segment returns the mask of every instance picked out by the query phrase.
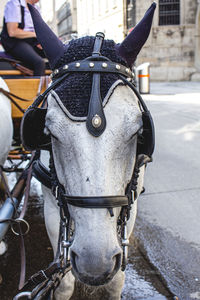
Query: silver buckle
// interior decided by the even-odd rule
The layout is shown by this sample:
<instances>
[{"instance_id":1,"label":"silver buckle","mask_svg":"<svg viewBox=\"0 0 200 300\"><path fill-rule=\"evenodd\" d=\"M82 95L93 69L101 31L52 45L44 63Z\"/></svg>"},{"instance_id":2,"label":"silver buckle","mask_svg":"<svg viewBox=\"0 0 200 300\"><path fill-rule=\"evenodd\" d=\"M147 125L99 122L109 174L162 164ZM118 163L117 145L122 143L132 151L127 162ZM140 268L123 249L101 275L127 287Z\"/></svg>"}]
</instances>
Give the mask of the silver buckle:
<instances>
[{"instance_id":1,"label":"silver buckle","mask_svg":"<svg viewBox=\"0 0 200 300\"><path fill-rule=\"evenodd\" d=\"M58 199L58 184L55 189L55 198Z\"/></svg>"},{"instance_id":2,"label":"silver buckle","mask_svg":"<svg viewBox=\"0 0 200 300\"><path fill-rule=\"evenodd\" d=\"M132 204L134 204L135 200L135 191L133 190L131 190L132 200Z\"/></svg>"},{"instance_id":3,"label":"silver buckle","mask_svg":"<svg viewBox=\"0 0 200 300\"><path fill-rule=\"evenodd\" d=\"M22 292L18 294L13 298L13 300L17 300L25 297L28 297L28 299L31 299L31 294L33 293L29 292Z\"/></svg>"}]
</instances>

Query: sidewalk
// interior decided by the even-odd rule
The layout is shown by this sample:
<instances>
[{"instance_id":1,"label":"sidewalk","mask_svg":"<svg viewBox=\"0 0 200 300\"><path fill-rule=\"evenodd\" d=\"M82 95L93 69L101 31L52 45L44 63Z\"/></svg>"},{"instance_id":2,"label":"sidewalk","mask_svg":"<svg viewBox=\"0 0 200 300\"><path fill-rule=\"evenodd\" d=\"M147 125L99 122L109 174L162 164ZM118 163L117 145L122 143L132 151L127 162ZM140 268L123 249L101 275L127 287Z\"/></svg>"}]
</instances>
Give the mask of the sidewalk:
<instances>
[{"instance_id":1,"label":"sidewalk","mask_svg":"<svg viewBox=\"0 0 200 300\"><path fill-rule=\"evenodd\" d=\"M171 291L182 300L189 300L200 299L200 162L199 158L200 146L200 82L168 82L166 83L151 83L151 93L147 95L142 95L154 119L156 135L156 145L155 152L153 156L153 163L148 165L145 177L145 193L141 195L138 201L138 215L135 229L135 233L141 244L146 254L162 275Z\"/></svg>"},{"instance_id":2,"label":"sidewalk","mask_svg":"<svg viewBox=\"0 0 200 300\"><path fill-rule=\"evenodd\" d=\"M153 95L170 95L194 93L200 93L200 82L182 81L184 82L150 82L150 94Z\"/></svg>"}]
</instances>

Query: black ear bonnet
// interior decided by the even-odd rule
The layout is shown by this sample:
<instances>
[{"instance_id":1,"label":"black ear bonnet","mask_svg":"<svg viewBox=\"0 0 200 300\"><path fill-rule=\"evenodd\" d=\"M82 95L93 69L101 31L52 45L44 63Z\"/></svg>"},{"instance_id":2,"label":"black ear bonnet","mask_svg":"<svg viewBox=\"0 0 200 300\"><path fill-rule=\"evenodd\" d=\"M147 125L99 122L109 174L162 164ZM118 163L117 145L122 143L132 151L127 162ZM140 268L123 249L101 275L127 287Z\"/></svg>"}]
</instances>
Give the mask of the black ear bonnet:
<instances>
[{"instance_id":1,"label":"black ear bonnet","mask_svg":"<svg viewBox=\"0 0 200 300\"><path fill-rule=\"evenodd\" d=\"M73 116L80 117L87 116L88 112L89 102L91 94L92 84L92 78L93 74L87 72L83 73L73 73L54 90L56 92L63 104ZM63 57L59 61L56 67L58 69L64 65L70 63L74 61L81 61L88 57L92 55L95 37L91 37L87 36L80 39L72 40L68 45ZM116 53L115 49L115 45L114 41L110 40L104 40L102 44L101 51L101 55L107 57L112 61L127 66L126 62ZM113 74L107 74L105 73L100 76L100 87L101 99L104 99L109 89L115 81L119 79L117 75Z\"/></svg>"},{"instance_id":2,"label":"black ear bonnet","mask_svg":"<svg viewBox=\"0 0 200 300\"><path fill-rule=\"evenodd\" d=\"M95 136L101 135L106 126L106 119L104 122L104 115L102 105L102 99L104 99L108 91L115 81L120 79L132 89L138 97L143 113L143 129L142 142L138 144L138 153L142 153L151 156L154 148L154 131L153 122L150 113L147 109L140 95L135 88L126 78L124 74L127 70L127 63L116 53L115 44L112 40L104 40L101 38L96 42L95 37L84 37L84 38L73 40L66 46L66 50L58 62L53 73L54 74L52 86L46 91L46 95L52 88L70 114L77 117L86 117L89 113L94 116L96 108L98 110L104 127L97 128L93 128L90 124L92 120L86 124L89 131ZM44 132L46 109L38 107L38 102L36 98L36 102L28 110L25 114L22 122L21 131L22 141L27 150L44 149L49 149L51 144L50 136L45 135ZM103 73L94 74L88 71L84 72L72 72L66 75L62 75L63 66L69 65L75 63L84 61L86 59L87 64L95 62L108 65L113 62L122 69L121 74L113 72L107 73L107 70ZM94 56L94 44L100 42L101 44L99 56ZM99 107L95 105L93 114L90 102L97 103L100 102ZM59 76L56 75L57 71L60 72ZM67 76L63 81L62 76ZM91 102L91 98L96 100L92 101ZM96 83L94 86L94 80Z\"/></svg>"}]
</instances>

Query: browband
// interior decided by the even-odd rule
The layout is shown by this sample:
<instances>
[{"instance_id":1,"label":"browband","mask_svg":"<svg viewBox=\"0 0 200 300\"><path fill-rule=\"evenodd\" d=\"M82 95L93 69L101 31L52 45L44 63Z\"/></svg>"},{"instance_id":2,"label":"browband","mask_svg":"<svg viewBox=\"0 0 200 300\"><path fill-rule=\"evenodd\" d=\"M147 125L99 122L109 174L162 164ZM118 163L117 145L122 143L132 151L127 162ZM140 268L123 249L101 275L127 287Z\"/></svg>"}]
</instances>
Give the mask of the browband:
<instances>
[{"instance_id":1,"label":"browband","mask_svg":"<svg viewBox=\"0 0 200 300\"><path fill-rule=\"evenodd\" d=\"M107 58L103 56L94 57L92 56L84 60L72 62L73 63L66 64L60 68L59 69L55 69L53 73L51 74L51 78L54 79L58 78L63 75L67 73L83 72L96 73L112 73L117 74L115 73L122 75L126 77L133 78L134 76L131 70L125 66L118 63L115 63L111 61Z\"/></svg>"}]
</instances>

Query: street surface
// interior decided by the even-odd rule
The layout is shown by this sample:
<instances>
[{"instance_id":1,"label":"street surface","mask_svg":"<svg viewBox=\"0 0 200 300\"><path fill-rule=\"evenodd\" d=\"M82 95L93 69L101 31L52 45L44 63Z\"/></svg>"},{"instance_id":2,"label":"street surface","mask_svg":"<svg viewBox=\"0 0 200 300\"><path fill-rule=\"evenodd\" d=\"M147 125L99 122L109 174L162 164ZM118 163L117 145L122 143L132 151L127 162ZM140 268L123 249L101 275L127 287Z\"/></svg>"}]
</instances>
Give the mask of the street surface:
<instances>
[{"instance_id":1,"label":"street surface","mask_svg":"<svg viewBox=\"0 0 200 300\"><path fill-rule=\"evenodd\" d=\"M129 262L126 272L126 281L121 300L172 300L175 295L181 300L191 300L200 299L200 178L200 162L199 158L200 140L200 83L187 82L179 83L151 83L151 94L142 96L151 112L154 119L156 132L156 145L153 163L149 164L145 176L145 193L140 196L138 203L138 215L129 251ZM43 218L42 209L43 204L40 184L36 181L32 186L32 192L27 219L31 226L30 232L25 238L27 261L27 278L40 269L45 267L52 261L52 250L46 235ZM17 286L19 278L20 264L19 239L10 232L6 238L8 246L8 251L0 257L0 300L11 300L17 292ZM80 295L74 295L73 300L81 300ZM93 294L89 300L98 300ZM8 178L11 183L12 178Z\"/></svg>"},{"instance_id":2,"label":"street surface","mask_svg":"<svg viewBox=\"0 0 200 300\"><path fill-rule=\"evenodd\" d=\"M173 294L178 296L180 300L200 299L200 161L199 157L200 151L200 83L194 82L175 82L173 83L151 83L151 93L143 96L155 122L156 138L156 145L153 163L149 164L145 176L145 184L146 192L140 196L138 203L138 213L137 224L135 228L135 234L139 240L146 254L152 263L161 274Z\"/></svg>"}]
</instances>

